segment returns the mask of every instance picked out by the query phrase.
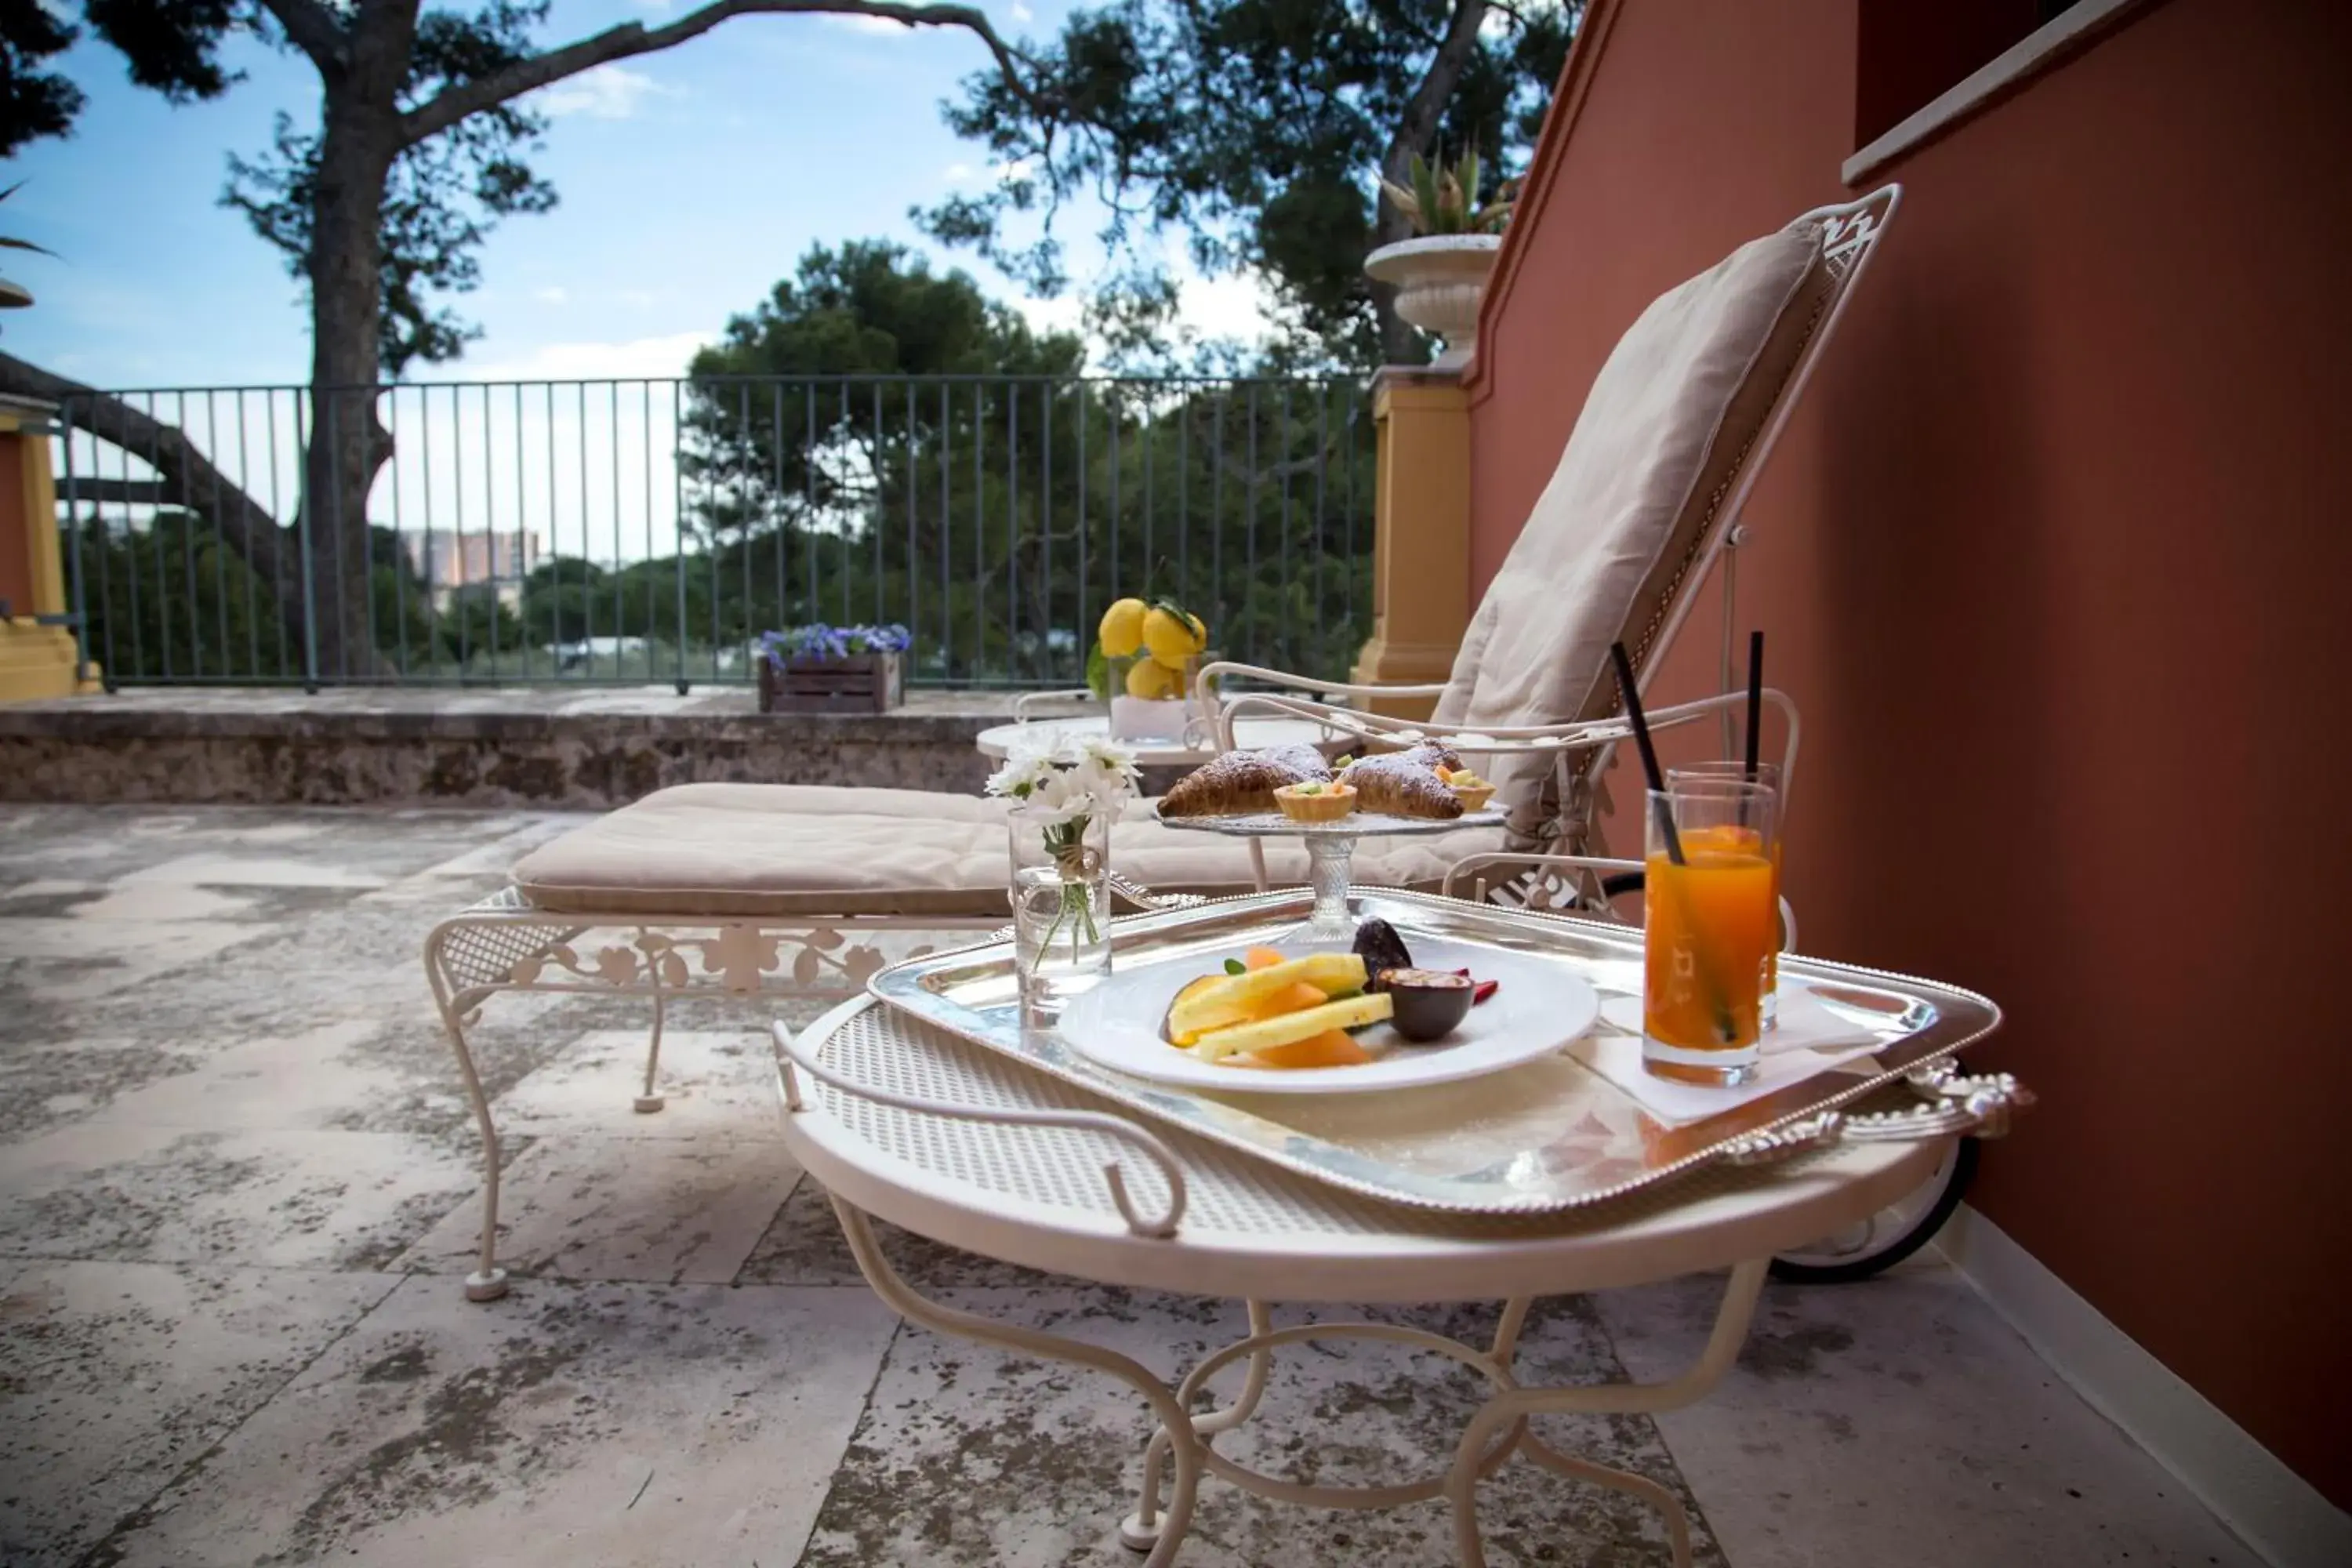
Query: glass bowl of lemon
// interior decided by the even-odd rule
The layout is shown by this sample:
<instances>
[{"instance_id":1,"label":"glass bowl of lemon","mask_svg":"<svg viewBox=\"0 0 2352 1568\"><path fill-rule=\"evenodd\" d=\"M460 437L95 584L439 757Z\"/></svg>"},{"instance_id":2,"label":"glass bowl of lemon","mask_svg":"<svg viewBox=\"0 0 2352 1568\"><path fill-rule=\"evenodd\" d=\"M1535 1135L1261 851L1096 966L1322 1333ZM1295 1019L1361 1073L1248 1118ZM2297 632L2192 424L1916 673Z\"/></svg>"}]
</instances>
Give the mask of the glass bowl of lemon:
<instances>
[{"instance_id":1,"label":"glass bowl of lemon","mask_svg":"<svg viewBox=\"0 0 2352 1568\"><path fill-rule=\"evenodd\" d=\"M1089 685L1108 702L1111 736L1125 741L1182 741L1192 712L1194 683L1206 651L1209 633L1206 623L1172 597L1122 597L1106 609L1098 626L1098 640L1089 668Z\"/></svg>"}]
</instances>

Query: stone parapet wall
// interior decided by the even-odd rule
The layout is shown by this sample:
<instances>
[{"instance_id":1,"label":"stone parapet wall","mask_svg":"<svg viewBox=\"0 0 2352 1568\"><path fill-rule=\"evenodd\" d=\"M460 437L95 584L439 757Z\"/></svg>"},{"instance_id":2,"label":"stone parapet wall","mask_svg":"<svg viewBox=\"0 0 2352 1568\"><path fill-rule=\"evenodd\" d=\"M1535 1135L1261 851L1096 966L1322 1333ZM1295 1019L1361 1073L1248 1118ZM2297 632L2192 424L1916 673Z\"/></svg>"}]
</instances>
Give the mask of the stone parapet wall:
<instances>
[{"instance_id":1,"label":"stone parapet wall","mask_svg":"<svg viewBox=\"0 0 2352 1568\"><path fill-rule=\"evenodd\" d=\"M611 807L674 784L716 781L834 784L978 792L990 768L973 744L980 730L1009 720L1010 696L921 693L907 709L875 716L761 716L745 692L680 697L664 689L650 691L331 692L316 696L229 690L148 691L0 707L0 801Z\"/></svg>"}]
</instances>

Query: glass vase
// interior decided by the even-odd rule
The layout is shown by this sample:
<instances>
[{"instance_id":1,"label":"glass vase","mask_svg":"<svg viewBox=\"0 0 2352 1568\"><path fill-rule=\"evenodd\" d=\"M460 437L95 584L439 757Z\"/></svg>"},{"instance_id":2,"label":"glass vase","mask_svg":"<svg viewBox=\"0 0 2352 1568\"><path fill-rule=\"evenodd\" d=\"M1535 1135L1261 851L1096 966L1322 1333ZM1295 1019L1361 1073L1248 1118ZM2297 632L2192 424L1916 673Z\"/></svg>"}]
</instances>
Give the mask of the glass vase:
<instances>
[{"instance_id":1,"label":"glass vase","mask_svg":"<svg viewBox=\"0 0 2352 1568\"><path fill-rule=\"evenodd\" d=\"M1092 987L1110 972L1108 859L1109 823L1101 812L1065 818L1057 814L1016 808L1008 816L1010 874L1009 896L1013 916L1017 963L1024 1008L1041 1016L1053 1017L1069 999Z\"/></svg>"}]
</instances>

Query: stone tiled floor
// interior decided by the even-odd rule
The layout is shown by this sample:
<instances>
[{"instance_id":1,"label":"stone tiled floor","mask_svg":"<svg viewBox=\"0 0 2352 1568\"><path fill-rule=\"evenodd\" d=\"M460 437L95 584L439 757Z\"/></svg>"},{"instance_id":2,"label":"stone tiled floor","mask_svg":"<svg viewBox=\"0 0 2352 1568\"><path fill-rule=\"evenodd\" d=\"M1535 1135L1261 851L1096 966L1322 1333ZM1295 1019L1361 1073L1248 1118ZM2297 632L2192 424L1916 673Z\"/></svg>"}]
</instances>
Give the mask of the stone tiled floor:
<instances>
[{"instance_id":1,"label":"stone tiled floor","mask_svg":"<svg viewBox=\"0 0 2352 1568\"><path fill-rule=\"evenodd\" d=\"M498 1004L477 1038L507 1136L508 1300L476 1307L457 1289L478 1211L479 1150L421 977L420 941L436 918L498 885L500 868L573 818L453 812L0 807L0 1564L495 1563L587 1565L1126 1563L1114 1534L1148 1427L1139 1404L1086 1374L900 1326L860 1285L820 1195L782 1150L757 1017L689 1010L666 1047L666 1111L630 1112L631 1009L554 997ZM2250 1564L2253 1560L2148 1459L2073 1396L1952 1274L1920 1265L1844 1289L1770 1289L1742 1364L1703 1405L1659 1418L1594 1419L1552 1436L1675 1487L1696 1504L1703 1562L1748 1568L1885 1563ZM1339 1342L1281 1362L1264 1413L1226 1450L1331 1482L1394 1476L1448 1444L1477 1391L1464 1381L1422 1380L1393 1349ZM1235 1308L1046 1279L905 1236L889 1243L909 1276L960 1305L1116 1345L1166 1371L1237 1330ZM1260 1502L1211 1480L1183 1562L1203 1565L1445 1563L1445 1521L1435 1504L1382 1516L1318 1514ZM1516 1466L1481 1494L1495 1563L1643 1567L1667 1561L1658 1520L1641 1505ZM1665 1374L1697 1345L1709 1281L1544 1303L1527 1333L1524 1359L1558 1378Z\"/></svg>"}]
</instances>

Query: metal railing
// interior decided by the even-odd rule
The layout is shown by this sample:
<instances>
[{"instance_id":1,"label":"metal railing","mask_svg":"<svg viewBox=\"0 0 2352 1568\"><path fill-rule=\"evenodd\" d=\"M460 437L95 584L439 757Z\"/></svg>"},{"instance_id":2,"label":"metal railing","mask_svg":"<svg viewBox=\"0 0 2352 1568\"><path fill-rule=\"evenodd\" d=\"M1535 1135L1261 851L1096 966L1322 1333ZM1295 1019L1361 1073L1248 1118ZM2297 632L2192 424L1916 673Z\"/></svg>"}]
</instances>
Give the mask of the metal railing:
<instances>
[{"instance_id":1,"label":"metal railing","mask_svg":"<svg viewBox=\"0 0 2352 1568\"><path fill-rule=\"evenodd\" d=\"M1082 682L1103 605L1147 589L1180 597L1208 620L1216 654L1309 673L1341 675L1370 630L1374 446L1365 387L1355 380L863 375L448 384L357 389L322 400L299 388L199 388L105 394L64 406L57 451L60 530L84 656L110 684L278 684L750 681L760 633L813 622L901 624L913 634L907 674L918 685L1023 686ZM390 452L364 494L303 504L309 445L364 437L373 421Z\"/></svg>"}]
</instances>

